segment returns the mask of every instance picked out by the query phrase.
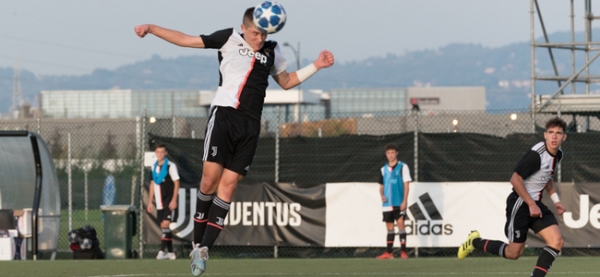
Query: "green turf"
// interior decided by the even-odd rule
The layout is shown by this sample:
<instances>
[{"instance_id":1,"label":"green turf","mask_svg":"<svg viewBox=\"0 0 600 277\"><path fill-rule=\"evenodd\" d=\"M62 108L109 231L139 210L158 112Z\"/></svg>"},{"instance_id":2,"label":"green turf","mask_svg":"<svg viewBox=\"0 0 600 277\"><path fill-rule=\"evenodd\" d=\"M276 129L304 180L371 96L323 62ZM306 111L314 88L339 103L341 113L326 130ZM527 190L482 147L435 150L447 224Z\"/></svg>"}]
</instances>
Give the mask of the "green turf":
<instances>
[{"instance_id":1,"label":"green turf","mask_svg":"<svg viewBox=\"0 0 600 277\"><path fill-rule=\"evenodd\" d=\"M536 261L535 257L522 258L516 261L510 261L491 257L489 258L468 258L462 261L452 258L412 258L408 260L381 260L360 258L336 259L213 259L208 261L208 271L202 276L416 276L420 277L431 276L439 277L448 276L483 276L487 277L514 276L529 276ZM181 259L172 261L147 260L108 260L92 261L82 260L32 261L10 261L0 262L0 276L43 276L132 277L155 276L191 276L188 259ZM548 277L563 276L575 277L582 276L600 276L600 268L596 257L558 257Z\"/></svg>"}]
</instances>

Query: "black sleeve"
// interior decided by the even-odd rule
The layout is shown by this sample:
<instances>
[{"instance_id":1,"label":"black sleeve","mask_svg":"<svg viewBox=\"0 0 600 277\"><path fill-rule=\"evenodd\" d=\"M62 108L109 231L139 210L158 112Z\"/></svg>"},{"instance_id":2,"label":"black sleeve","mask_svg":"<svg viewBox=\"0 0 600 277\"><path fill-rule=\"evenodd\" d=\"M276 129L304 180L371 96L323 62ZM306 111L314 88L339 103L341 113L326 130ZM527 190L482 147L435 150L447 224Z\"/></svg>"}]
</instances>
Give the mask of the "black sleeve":
<instances>
[{"instance_id":1,"label":"black sleeve","mask_svg":"<svg viewBox=\"0 0 600 277\"><path fill-rule=\"evenodd\" d=\"M540 170L541 162L540 156L537 152L532 150L525 155L517 165L514 171L518 174L524 179L526 179L530 176L536 172Z\"/></svg>"},{"instance_id":2,"label":"black sleeve","mask_svg":"<svg viewBox=\"0 0 600 277\"><path fill-rule=\"evenodd\" d=\"M200 36L203 40L203 41L205 48L212 49L220 49L229 39L234 31L233 28L227 28L229 29L225 29L217 31L209 35L200 35Z\"/></svg>"}]
</instances>

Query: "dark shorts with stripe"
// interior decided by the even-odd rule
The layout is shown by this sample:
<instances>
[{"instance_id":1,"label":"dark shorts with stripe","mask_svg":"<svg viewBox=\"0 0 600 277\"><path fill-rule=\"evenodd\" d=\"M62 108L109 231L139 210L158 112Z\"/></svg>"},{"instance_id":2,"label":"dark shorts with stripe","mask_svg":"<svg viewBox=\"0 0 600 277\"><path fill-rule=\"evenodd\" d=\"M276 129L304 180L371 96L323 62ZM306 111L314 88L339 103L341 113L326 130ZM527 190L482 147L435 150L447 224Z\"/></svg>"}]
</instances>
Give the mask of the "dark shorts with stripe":
<instances>
[{"instance_id":1,"label":"dark shorts with stripe","mask_svg":"<svg viewBox=\"0 0 600 277\"><path fill-rule=\"evenodd\" d=\"M260 121L252 118L240 111L230 107L213 107L206 129L204 148L203 161L217 162L226 168L243 176L247 174L255 154L260 133Z\"/></svg>"},{"instance_id":2,"label":"dark shorts with stripe","mask_svg":"<svg viewBox=\"0 0 600 277\"><path fill-rule=\"evenodd\" d=\"M387 223L394 223L394 221L398 221L401 217L404 219L406 219L406 210L400 210L400 207L393 207L393 209L394 210L390 211L383 212L383 221Z\"/></svg>"},{"instance_id":3,"label":"dark shorts with stripe","mask_svg":"<svg viewBox=\"0 0 600 277\"><path fill-rule=\"evenodd\" d=\"M530 216L529 207L517 194L513 192L508 196L507 200L506 215L505 234L510 242L524 243L526 241L529 228L536 234L542 230L552 225L559 225L553 213L540 201L536 201L537 206L540 208L542 214L542 218Z\"/></svg>"},{"instance_id":4,"label":"dark shorts with stripe","mask_svg":"<svg viewBox=\"0 0 600 277\"><path fill-rule=\"evenodd\" d=\"M165 221L169 221L172 222L176 220L176 210L174 210L172 211L167 208L166 209L158 210L157 211L157 218L159 222Z\"/></svg>"}]
</instances>

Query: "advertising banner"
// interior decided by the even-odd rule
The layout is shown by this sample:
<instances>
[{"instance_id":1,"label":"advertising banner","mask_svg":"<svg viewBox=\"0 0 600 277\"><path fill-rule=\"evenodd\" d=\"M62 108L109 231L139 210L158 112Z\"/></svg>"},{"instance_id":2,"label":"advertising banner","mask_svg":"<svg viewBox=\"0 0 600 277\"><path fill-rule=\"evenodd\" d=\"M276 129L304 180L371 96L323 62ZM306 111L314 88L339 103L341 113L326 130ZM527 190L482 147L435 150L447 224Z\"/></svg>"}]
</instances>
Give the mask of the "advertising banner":
<instances>
[{"instance_id":1,"label":"advertising banner","mask_svg":"<svg viewBox=\"0 0 600 277\"><path fill-rule=\"evenodd\" d=\"M408 247L455 247L461 244L472 230L476 229L487 237L505 239L503 231L505 220L505 199L513 187L507 182L501 182L429 183L415 182L410 184L408 204L408 218L405 222ZM381 199L379 195L379 185L375 183L336 183L327 185L326 191L327 207L327 225L325 247L385 247L387 231L382 216ZM395 244L399 246L398 239Z\"/></svg>"},{"instance_id":2,"label":"advertising banner","mask_svg":"<svg viewBox=\"0 0 600 277\"><path fill-rule=\"evenodd\" d=\"M323 246L325 238L325 185L320 185L308 188L297 188L292 184L282 183L275 185L263 183L261 184L238 184L228 215L225 221L225 226L215 244L219 245L288 246ZM196 212L197 188L180 188L179 202L176 220L170 225L174 236L174 243L190 243L193 238L193 216ZM146 242L151 243L160 243L161 234L154 216L146 214L145 218Z\"/></svg>"},{"instance_id":3,"label":"advertising banner","mask_svg":"<svg viewBox=\"0 0 600 277\"><path fill-rule=\"evenodd\" d=\"M216 245L291 246L363 247L385 247L387 232L383 221L378 183L333 183L305 188L298 188L292 184L284 183L275 185L263 183L259 184L239 184L228 215L225 221L226 226L217 240ZM504 231L505 217L505 201L512 188L509 182L483 182L431 183L415 182L410 185L407 213L409 218L405 221L408 247L458 247L472 230L478 230L484 238L507 241ZM596 183L561 183L556 185L562 203L567 210L563 216L556 216L565 242L564 247L600 247L597 237L600 227L600 193ZM176 219L171 225L176 243L190 243L193 237L193 216L195 212L197 188L180 188L179 206ZM145 213L145 238L148 243L160 244L160 229L154 217ZM544 241L530 231L526 244L530 247L544 247ZM554 205L545 193L543 201L551 210L555 211ZM394 244L400 246L397 239Z\"/></svg>"}]
</instances>

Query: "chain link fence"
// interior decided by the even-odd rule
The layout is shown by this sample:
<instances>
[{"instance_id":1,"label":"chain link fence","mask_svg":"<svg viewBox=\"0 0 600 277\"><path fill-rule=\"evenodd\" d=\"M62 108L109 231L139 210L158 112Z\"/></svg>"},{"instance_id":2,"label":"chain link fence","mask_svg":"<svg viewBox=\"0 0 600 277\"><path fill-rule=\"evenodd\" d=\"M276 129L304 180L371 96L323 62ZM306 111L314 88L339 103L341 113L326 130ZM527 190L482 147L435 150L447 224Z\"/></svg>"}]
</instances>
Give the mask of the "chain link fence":
<instances>
[{"instance_id":1,"label":"chain link fence","mask_svg":"<svg viewBox=\"0 0 600 277\"><path fill-rule=\"evenodd\" d=\"M536 142L541 140L545 122L554 114L532 114L526 110L474 112L444 111L403 111L374 115L370 113L330 114L325 119L322 113L303 113L296 117L286 114L290 109L274 108L266 111L262 118L261 139L250 174L241 182L289 182L303 185L338 182L376 182L378 169L384 164L383 145L387 142L397 142L400 146L399 159L409 165L414 180L424 182L495 181L508 182L512 169L520 157ZM133 119L37 119L3 120L0 128L4 130L26 130L38 133L44 138L54 159L61 189L61 233L57 258L72 258L67 235L70 230L90 224L96 228L103 248L104 226L100 205L106 204L127 205L144 206L142 194L149 181L149 169L143 167L144 152L152 150L151 136L169 138L203 140L207 117L179 117L157 118L141 115ZM568 142L564 144L566 159L557 175L558 181L599 182L600 162L596 158L600 151L597 142L600 137L600 113L582 112L577 115L561 115L568 123ZM381 253L383 248L264 247L233 246L215 246L210 257L373 257ZM132 247L143 258L153 258L160 246L145 243L143 224L138 224ZM425 256L454 256L457 249L411 248L412 255ZM598 249L565 249L564 255L595 255ZM191 245L177 245L175 250L178 257L186 257ZM537 249L530 249L527 253L536 254ZM329 174L341 170L347 174ZM204 151L199 147L188 151Z\"/></svg>"}]
</instances>

